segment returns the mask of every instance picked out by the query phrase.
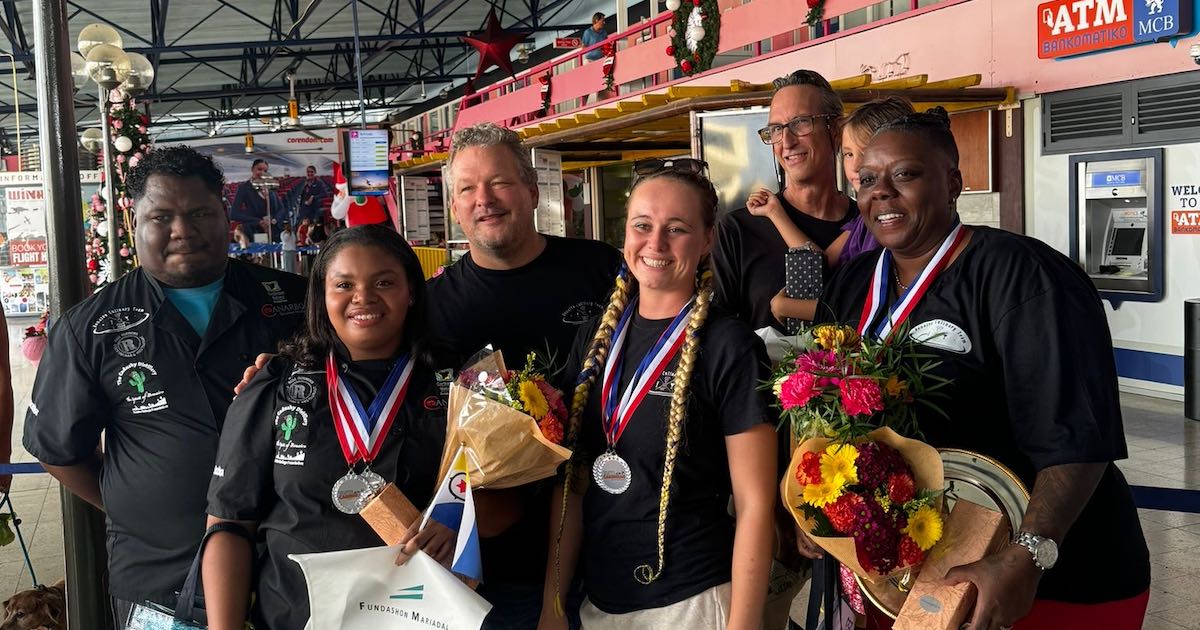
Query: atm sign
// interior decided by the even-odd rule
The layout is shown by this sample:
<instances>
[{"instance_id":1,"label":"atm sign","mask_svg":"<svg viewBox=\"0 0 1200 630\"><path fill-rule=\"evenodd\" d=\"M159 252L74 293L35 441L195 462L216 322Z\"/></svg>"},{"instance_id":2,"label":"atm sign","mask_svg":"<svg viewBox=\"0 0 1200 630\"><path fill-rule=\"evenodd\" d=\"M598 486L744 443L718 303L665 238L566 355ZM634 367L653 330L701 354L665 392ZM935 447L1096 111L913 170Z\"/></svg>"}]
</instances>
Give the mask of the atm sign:
<instances>
[{"instance_id":1,"label":"atm sign","mask_svg":"<svg viewBox=\"0 0 1200 630\"><path fill-rule=\"evenodd\" d=\"M1171 233L1178 235L1200 235L1200 211L1171 211Z\"/></svg>"},{"instance_id":2,"label":"atm sign","mask_svg":"<svg viewBox=\"0 0 1200 630\"><path fill-rule=\"evenodd\" d=\"M1038 5L1038 36L1039 58L1047 59L1075 55L1140 43L1157 41L1191 31L1192 0L1053 0Z\"/></svg>"},{"instance_id":3,"label":"atm sign","mask_svg":"<svg viewBox=\"0 0 1200 630\"><path fill-rule=\"evenodd\" d=\"M1133 171L1094 172L1090 174L1090 187L1095 188L1120 187L1129 186L1139 186L1142 182L1142 171Z\"/></svg>"}]
</instances>

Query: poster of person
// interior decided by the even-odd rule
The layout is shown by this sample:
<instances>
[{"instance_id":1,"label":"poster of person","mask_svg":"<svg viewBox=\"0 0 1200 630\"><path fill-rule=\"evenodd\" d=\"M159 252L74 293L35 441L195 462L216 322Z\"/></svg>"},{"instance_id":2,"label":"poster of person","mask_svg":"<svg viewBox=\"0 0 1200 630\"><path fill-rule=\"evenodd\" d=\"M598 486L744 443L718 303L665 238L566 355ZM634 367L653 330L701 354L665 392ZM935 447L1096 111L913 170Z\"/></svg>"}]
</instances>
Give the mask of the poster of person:
<instances>
[{"instance_id":1,"label":"poster of person","mask_svg":"<svg viewBox=\"0 0 1200 630\"><path fill-rule=\"evenodd\" d=\"M10 264L20 266L47 265L46 216L42 187L9 187L4 190L6 210L6 237Z\"/></svg>"},{"instance_id":2,"label":"poster of person","mask_svg":"<svg viewBox=\"0 0 1200 630\"><path fill-rule=\"evenodd\" d=\"M280 187L276 191L291 215L305 214L303 204L326 210L332 200L333 180L333 166L339 159L335 129L255 134L253 152L246 153L243 136L234 136L159 143L159 147L185 144L210 157L223 172L226 180L225 195L228 203L233 206L239 186L251 179L255 161L264 160L267 166L267 174L277 179ZM314 171L313 176L324 184L315 194L302 195L310 166Z\"/></svg>"},{"instance_id":3,"label":"poster of person","mask_svg":"<svg viewBox=\"0 0 1200 630\"><path fill-rule=\"evenodd\" d=\"M40 315L48 306L49 284L47 234L47 209L42 186L42 175L40 171L0 171L0 299L6 315ZM85 203L97 189L99 182L99 171L80 171L82 205L78 213L79 221L83 221Z\"/></svg>"}]
</instances>

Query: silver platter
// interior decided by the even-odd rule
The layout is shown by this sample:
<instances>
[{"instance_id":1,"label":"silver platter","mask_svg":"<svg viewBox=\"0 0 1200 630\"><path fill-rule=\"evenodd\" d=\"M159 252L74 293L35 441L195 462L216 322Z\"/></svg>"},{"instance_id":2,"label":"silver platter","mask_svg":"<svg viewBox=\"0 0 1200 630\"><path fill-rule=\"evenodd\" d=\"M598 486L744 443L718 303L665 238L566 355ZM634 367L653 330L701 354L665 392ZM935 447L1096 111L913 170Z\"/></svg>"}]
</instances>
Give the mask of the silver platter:
<instances>
[{"instance_id":1,"label":"silver platter","mask_svg":"<svg viewBox=\"0 0 1200 630\"><path fill-rule=\"evenodd\" d=\"M1020 523L1029 502L1029 491L1018 477L1004 465L989 457L981 454L959 449L938 449L943 461L946 487L945 506L946 511L960 498L1000 512L1007 518L1011 536L1013 523ZM867 582L855 577L865 598L891 618L896 618L908 592L899 588L899 580L894 578L876 583Z\"/></svg>"}]
</instances>

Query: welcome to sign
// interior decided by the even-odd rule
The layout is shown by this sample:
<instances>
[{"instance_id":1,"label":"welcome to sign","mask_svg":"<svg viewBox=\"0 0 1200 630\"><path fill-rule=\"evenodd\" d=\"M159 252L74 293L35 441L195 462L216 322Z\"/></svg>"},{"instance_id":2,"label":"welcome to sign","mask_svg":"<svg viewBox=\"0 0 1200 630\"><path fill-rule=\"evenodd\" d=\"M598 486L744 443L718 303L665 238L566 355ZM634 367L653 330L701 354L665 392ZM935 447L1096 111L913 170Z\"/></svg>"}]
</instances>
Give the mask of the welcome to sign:
<instances>
[{"instance_id":1,"label":"welcome to sign","mask_svg":"<svg viewBox=\"0 0 1200 630\"><path fill-rule=\"evenodd\" d=\"M1194 5L1193 0L1054 0L1038 5L1038 33L1039 59L1058 58L1165 39L1190 32Z\"/></svg>"}]
</instances>

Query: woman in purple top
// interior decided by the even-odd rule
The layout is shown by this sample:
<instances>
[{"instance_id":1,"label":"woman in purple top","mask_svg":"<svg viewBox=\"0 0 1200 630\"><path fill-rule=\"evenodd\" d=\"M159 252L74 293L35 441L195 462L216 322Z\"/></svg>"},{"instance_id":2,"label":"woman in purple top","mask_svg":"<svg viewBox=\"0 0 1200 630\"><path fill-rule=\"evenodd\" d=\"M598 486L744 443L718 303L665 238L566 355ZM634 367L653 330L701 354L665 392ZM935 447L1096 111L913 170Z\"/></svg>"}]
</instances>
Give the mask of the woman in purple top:
<instances>
[{"instance_id":1,"label":"woman in purple top","mask_svg":"<svg viewBox=\"0 0 1200 630\"><path fill-rule=\"evenodd\" d=\"M846 121L842 130L841 154L844 170L853 189L857 190L859 186L858 168L861 150L880 127L889 122L915 112L910 102L900 97L893 96L868 102L856 109ZM769 217L789 248L806 248L821 251L789 218L776 197L765 188L752 194L747 201L747 208L753 215ZM867 228L863 218L861 213L841 228L843 233L823 251L829 268L835 268L861 254L877 249L879 245ZM818 301L787 298L781 290L771 302L772 312L777 319L792 318L812 321Z\"/></svg>"}]
</instances>

